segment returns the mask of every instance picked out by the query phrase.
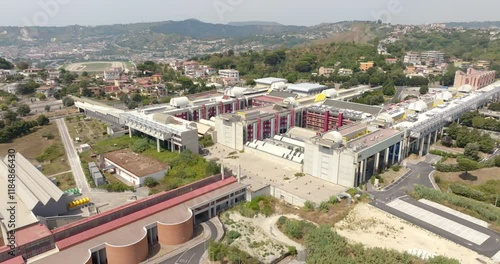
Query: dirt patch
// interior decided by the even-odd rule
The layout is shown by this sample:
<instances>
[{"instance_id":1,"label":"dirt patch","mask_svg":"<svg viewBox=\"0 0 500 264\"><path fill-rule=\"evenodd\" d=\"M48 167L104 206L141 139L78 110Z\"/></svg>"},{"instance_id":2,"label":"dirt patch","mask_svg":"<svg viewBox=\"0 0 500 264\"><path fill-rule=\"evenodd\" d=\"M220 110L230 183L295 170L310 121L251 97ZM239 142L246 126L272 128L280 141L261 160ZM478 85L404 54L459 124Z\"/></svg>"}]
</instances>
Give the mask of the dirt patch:
<instances>
[{"instance_id":1,"label":"dirt patch","mask_svg":"<svg viewBox=\"0 0 500 264\"><path fill-rule=\"evenodd\" d=\"M10 149L14 149L32 162L37 163L34 161L35 157L41 154L45 148L55 143L60 143L61 141L60 135L57 127L54 121L51 121L49 125L41 127L34 128L32 133L23 137L14 139L13 142L9 143L0 144L0 148L5 150ZM48 140L41 136L45 133L51 133L55 138ZM0 155L4 155L2 152Z\"/></svg>"},{"instance_id":2,"label":"dirt patch","mask_svg":"<svg viewBox=\"0 0 500 264\"><path fill-rule=\"evenodd\" d=\"M288 250L286 245L272 238L263 228L269 228L273 225L265 226L257 224L258 222L262 222L263 218L247 218L236 212L229 212L222 215L221 219L227 231L225 240L232 245L265 263L270 263L285 254ZM232 239L232 234L239 234L239 237ZM229 241L230 238L233 241Z\"/></svg>"},{"instance_id":3,"label":"dirt patch","mask_svg":"<svg viewBox=\"0 0 500 264\"><path fill-rule=\"evenodd\" d=\"M68 130L73 140L78 137L81 141L75 144L86 144L84 143L92 144L98 141L106 138L107 125L104 123L95 119L86 119L82 116L78 116L74 117L71 117L64 119L68 127Z\"/></svg>"},{"instance_id":4,"label":"dirt patch","mask_svg":"<svg viewBox=\"0 0 500 264\"><path fill-rule=\"evenodd\" d=\"M61 190L65 191L69 189L77 187L72 173L70 171L69 173L65 173L60 175L54 176L57 180L57 185Z\"/></svg>"},{"instance_id":5,"label":"dirt patch","mask_svg":"<svg viewBox=\"0 0 500 264\"><path fill-rule=\"evenodd\" d=\"M381 247L389 249L393 249L401 252L405 252L411 249L416 249L435 254L457 259L462 263L477 263L477 258L485 262L482 263L494 263L488 258L480 255L466 248L447 240L396 217L388 214L370 205L362 203L357 205L344 220L335 225L338 233L342 236L346 237L350 242L361 243L368 247Z\"/></svg>"},{"instance_id":6,"label":"dirt patch","mask_svg":"<svg viewBox=\"0 0 500 264\"><path fill-rule=\"evenodd\" d=\"M328 212L321 211L317 210L311 211L306 211L305 209L292 206L288 204L280 203L276 204L275 212L278 214L289 215L295 215L301 218L320 225L327 225L332 226L336 223L343 219L349 212L351 210L352 206L349 207L346 200L339 201L340 202L330 206Z\"/></svg>"},{"instance_id":7,"label":"dirt patch","mask_svg":"<svg viewBox=\"0 0 500 264\"><path fill-rule=\"evenodd\" d=\"M443 180L449 182L455 182L465 184L477 185L481 185L485 183L490 180L498 180L500 173L500 168L496 167L486 168L470 172L468 172L468 177L461 176L464 172L450 172L446 173L442 172L436 172L434 176L439 176Z\"/></svg>"},{"instance_id":8,"label":"dirt patch","mask_svg":"<svg viewBox=\"0 0 500 264\"><path fill-rule=\"evenodd\" d=\"M408 169L404 167L401 167L399 171L397 171L397 172L391 169L380 174L380 176L383 180L383 183L380 183L381 188L387 187L388 186L398 179L404 175L408 172Z\"/></svg>"}]
</instances>

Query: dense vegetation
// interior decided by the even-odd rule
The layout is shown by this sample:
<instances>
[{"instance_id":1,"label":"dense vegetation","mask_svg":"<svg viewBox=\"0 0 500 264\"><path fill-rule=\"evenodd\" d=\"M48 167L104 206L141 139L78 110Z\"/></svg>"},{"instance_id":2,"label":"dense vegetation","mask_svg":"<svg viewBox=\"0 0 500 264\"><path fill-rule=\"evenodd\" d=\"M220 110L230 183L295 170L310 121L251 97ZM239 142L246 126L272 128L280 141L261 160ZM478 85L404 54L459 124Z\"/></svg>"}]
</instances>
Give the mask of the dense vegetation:
<instances>
[{"instance_id":1,"label":"dense vegetation","mask_svg":"<svg viewBox=\"0 0 500 264\"><path fill-rule=\"evenodd\" d=\"M164 180L167 190L174 189L190 183L204 178L207 176L214 175L220 173L220 169L219 165L214 162L209 162L201 156L190 151L186 150L180 154L170 162L171 168L167 173Z\"/></svg>"},{"instance_id":2,"label":"dense vegetation","mask_svg":"<svg viewBox=\"0 0 500 264\"><path fill-rule=\"evenodd\" d=\"M453 123L447 128L446 132L451 138L455 140L456 146L462 148L466 147L470 143L478 143L479 147L479 150L485 153L489 153L492 152L495 146L495 142L488 133L483 133L476 129L470 129L466 127ZM462 124L467 125L468 123L463 120L467 120L467 116L469 113L463 115Z\"/></svg>"},{"instance_id":3,"label":"dense vegetation","mask_svg":"<svg viewBox=\"0 0 500 264\"><path fill-rule=\"evenodd\" d=\"M1 57L0 58L0 69L13 69L14 67L14 65L12 63Z\"/></svg>"},{"instance_id":4,"label":"dense vegetation","mask_svg":"<svg viewBox=\"0 0 500 264\"><path fill-rule=\"evenodd\" d=\"M241 215L245 217L252 218L260 214L264 215L265 216L269 216L273 214L274 212L274 199L271 197L264 196L260 196L253 199L249 202L238 205L237 209L240 213Z\"/></svg>"},{"instance_id":5,"label":"dense vegetation","mask_svg":"<svg viewBox=\"0 0 500 264\"><path fill-rule=\"evenodd\" d=\"M462 125L479 129L489 130L493 131L500 132L500 121L492 118L488 118L482 115L477 112L471 112L463 115L460 121Z\"/></svg>"},{"instance_id":6,"label":"dense vegetation","mask_svg":"<svg viewBox=\"0 0 500 264\"><path fill-rule=\"evenodd\" d=\"M260 264L260 261L258 259L254 258L247 253L233 246L229 246L223 243L217 242L210 242L208 249L208 253L210 261L218 261L223 264L229 263L248 264Z\"/></svg>"},{"instance_id":7,"label":"dense vegetation","mask_svg":"<svg viewBox=\"0 0 500 264\"><path fill-rule=\"evenodd\" d=\"M493 102L495 103L491 103L488 108L489 110L494 111L500 111L500 102Z\"/></svg>"},{"instance_id":8,"label":"dense vegetation","mask_svg":"<svg viewBox=\"0 0 500 264\"><path fill-rule=\"evenodd\" d=\"M394 250L389 250L381 248L366 248L359 244L349 244L347 240L339 235L328 226L322 226L310 230L307 235L305 244L307 249L307 263L316 264L330 263L334 264L349 263L356 263L363 264L367 263L374 264L391 264L414 263L445 264L458 264L458 261L440 256L424 261L406 253L401 253Z\"/></svg>"},{"instance_id":9,"label":"dense vegetation","mask_svg":"<svg viewBox=\"0 0 500 264\"><path fill-rule=\"evenodd\" d=\"M300 240L304 238L310 231L316 228L317 227L313 224L309 222L302 220L290 219L284 216L282 216L278 219L277 224L277 228L289 237L296 240Z\"/></svg>"},{"instance_id":10,"label":"dense vegetation","mask_svg":"<svg viewBox=\"0 0 500 264\"><path fill-rule=\"evenodd\" d=\"M21 120L17 118L17 114L9 110L3 113L3 120L0 120L0 143L5 143L17 138L21 137L30 133L34 127L47 125L49 122L48 118L42 115L38 117L36 121L27 121Z\"/></svg>"}]
</instances>

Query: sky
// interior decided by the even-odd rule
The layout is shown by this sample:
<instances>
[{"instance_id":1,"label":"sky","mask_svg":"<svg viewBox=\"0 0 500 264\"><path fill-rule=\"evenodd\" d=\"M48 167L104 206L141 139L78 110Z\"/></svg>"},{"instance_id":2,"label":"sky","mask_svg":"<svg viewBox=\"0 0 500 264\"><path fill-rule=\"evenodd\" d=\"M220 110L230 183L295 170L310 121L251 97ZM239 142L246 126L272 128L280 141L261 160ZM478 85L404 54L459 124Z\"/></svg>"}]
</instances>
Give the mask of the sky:
<instances>
[{"instance_id":1,"label":"sky","mask_svg":"<svg viewBox=\"0 0 500 264\"><path fill-rule=\"evenodd\" d=\"M268 21L277 22L288 25L312 25L349 20L381 20L388 23L417 24L444 22L490 21L499 21L500 1L495 0L340 0L184 0L29 0L0 0L0 26L33 26L95 25L124 24L142 22L150 22L194 18L206 22L223 24L235 21Z\"/></svg>"}]
</instances>

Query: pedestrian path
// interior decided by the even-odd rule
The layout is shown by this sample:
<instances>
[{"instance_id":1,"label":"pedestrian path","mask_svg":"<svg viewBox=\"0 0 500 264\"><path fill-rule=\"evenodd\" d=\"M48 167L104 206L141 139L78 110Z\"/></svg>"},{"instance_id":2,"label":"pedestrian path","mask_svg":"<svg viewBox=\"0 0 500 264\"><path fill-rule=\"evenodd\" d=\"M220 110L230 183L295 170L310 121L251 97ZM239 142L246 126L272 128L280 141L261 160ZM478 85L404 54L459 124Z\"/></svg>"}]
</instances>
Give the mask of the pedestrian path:
<instances>
[{"instance_id":1,"label":"pedestrian path","mask_svg":"<svg viewBox=\"0 0 500 264\"><path fill-rule=\"evenodd\" d=\"M450 208L434 202L424 199L420 199L419 202L430 206L447 213L463 219L470 222L483 227L487 228L490 226L487 222L465 214Z\"/></svg>"},{"instance_id":2,"label":"pedestrian path","mask_svg":"<svg viewBox=\"0 0 500 264\"><path fill-rule=\"evenodd\" d=\"M500 251L498 251L492 258L493 261L500 263Z\"/></svg>"},{"instance_id":3,"label":"pedestrian path","mask_svg":"<svg viewBox=\"0 0 500 264\"><path fill-rule=\"evenodd\" d=\"M473 243L477 245L481 245L491 237L486 234L480 232L461 224L429 211L404 201L400 199L397 199L387 204L390 207L408 215L418 219L442 230L462 238Z\"/></svg>"}]
</instances>

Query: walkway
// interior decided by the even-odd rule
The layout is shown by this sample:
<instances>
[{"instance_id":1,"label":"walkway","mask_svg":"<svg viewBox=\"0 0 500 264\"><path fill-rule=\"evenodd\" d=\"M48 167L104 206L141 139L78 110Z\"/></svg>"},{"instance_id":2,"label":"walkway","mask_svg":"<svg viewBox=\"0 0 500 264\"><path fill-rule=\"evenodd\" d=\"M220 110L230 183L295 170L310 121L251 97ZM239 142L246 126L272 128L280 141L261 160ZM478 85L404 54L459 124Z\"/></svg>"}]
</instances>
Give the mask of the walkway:
<instances>
[{"instance_id":1,"label":"walkway","mask_svg":"<svg viewBox=\"0 0 500 264\"><path fill-rule=\"evenodd\" d=\"M65 122L64 119L55 119L56 123L60 133L61 137L69 163L73 173L77 187L80 189L82 194L90 192L90 188L85 175L82 168L80 159L72 140Z\"/></svg>"},{"instance_id":2,"label":"walkway","mask_svg":"<svg viewBox=\"0 0 500 264\"><path fill-rule=\"evenodd\" d=\"M421 227L438 235L481 254L491 258L500 251L500 234L477 224L466 220L450 213L417 201L409 197L406 196L395 199L387 204L381 201L375 201L371 203L372 205L409 222Z\"/></svg>"}]
</instances>

